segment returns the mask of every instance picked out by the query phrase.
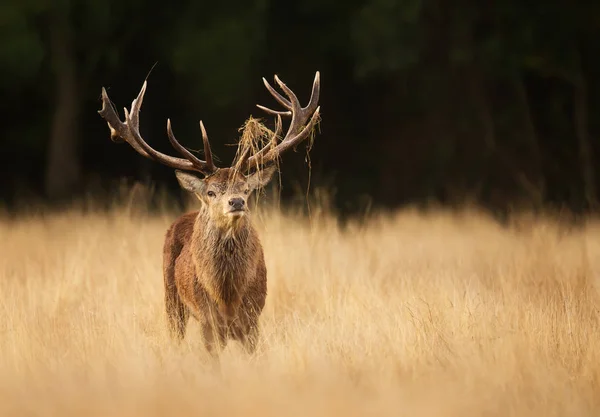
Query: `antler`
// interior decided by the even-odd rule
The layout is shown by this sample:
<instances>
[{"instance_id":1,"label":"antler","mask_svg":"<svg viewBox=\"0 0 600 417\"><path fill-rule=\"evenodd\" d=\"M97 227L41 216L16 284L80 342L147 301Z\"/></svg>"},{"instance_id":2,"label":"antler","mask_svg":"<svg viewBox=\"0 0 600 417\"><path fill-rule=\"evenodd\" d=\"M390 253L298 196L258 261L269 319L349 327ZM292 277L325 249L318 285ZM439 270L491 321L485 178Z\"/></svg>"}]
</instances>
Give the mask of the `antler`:
<instances>
[{"instance_id":1,"label":"antler","mask_svg":"<svg viewBox=\"0 0 600 417\"><path fill-rule=\"evenodd\" d=\"M132 101L131 112L124 108L125 118L123 123L115 111L107 94L105 88L102 88L102 109L97 112L108 124L111 134L111 139L115 142L126 142L140 154L155 161L176 169L196 171L209 175L215 172L218 168L214 165L210 146L204 125L200 122L206 161L200 160L178 142L172 132L170 119L167 120L167 133L172 146L186 159L170 156L155 150L146 143L139 132L139 114L146 88L147 82L145 81L136 99Z\"/></svg>"},{"instance_id":2,"label":"antler","mask_svg":"<svg viewBox=\"0 0 600 417\"><path fill-rule=\"evenodd\" d=\"M249 168L254 165L268 165L277 159L279 155L296 146L301 142L308 137L317 121L319 116L320 106L317 106L320 92L320 74L317 70L314 80L310 100L306 107L302 107L297 97L292 90L288 87L275 75L274 79L287 96L289 100L284 97L273 88L264 77L263 82L270 93L287 111L278 111L259 105L256 106L267 112L277 116L276 130L271 141L267 145L250 157L245 162L245 167ZM281 131L281 116L291 116L291 123L285 136L281 142L277 145L277 139Z\"/></svg>"}]
</instances>

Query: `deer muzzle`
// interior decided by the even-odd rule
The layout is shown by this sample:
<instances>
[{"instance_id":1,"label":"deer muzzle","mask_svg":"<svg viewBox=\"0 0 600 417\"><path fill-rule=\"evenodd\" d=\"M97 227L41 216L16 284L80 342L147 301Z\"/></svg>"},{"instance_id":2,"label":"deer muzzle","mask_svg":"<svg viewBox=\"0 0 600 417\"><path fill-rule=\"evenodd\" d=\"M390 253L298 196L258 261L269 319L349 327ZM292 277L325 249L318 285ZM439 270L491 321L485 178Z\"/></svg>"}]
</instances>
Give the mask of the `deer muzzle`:
<instances>
[{"instance_id":1,"label":"deer muzzle","mask_svg":"<svg viewBox=\"0 0 600 417\"><path fill-rule=\"evenodd\" d=\"M246 203L244 199L240 197L231 197L228 202L226 213L233 216L239 216L243 215L246 210Z\"/></svg>"}]
</instances>

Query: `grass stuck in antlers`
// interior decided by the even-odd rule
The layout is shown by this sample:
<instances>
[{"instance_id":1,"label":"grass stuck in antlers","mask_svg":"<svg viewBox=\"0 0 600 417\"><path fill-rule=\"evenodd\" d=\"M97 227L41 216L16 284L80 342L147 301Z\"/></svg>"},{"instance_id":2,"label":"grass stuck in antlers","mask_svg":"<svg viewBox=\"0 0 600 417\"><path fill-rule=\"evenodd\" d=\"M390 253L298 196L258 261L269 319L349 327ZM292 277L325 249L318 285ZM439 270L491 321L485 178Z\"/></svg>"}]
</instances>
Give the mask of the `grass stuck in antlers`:
<instances>
[{"instance_id":1,"label":"grass stuck in antlers","mask_svg":"<svg viewBox=\"0 0 600 417\"><path fill-rule=\"evenodd\" d=\"M267 152L277 144L281 142L282 127L283 121L277 117L275 120L275 131L269 129L260 118L249 117L239 129L241 135L237 147L236 155L235 159L239 168L240 157L245 154L254 155L262 149L266 147ZM314 138L319 127L320 115L315 123L312 127L307 139L306 148L307 158L314 142ZM260 167L257 164L256 168Z\"/></svg>"},{"instance_id":2,"label":"grass stuck in antlers","mask_svg":"<svg viewBox=\"0 0 600 417\"><path fill-rule=\"evenodd\" d=\"M360 415L397 416L596 416L600 410L600 335L596 281L600 270L600 225L591 223L583 229L565 232L549 220L534 221L518 230L502 228L481 214L397 212L341 229L333 216L325 214L309 223L306 219L272 211L265 205L255 214L265 250L269 283L267 303L261 321L262 335L258 352L249 358L236 343L230 343L222 356L220 372L210 367L195 322L191 321L187 339L180 345L173 345L166 331L163 304L162 246L164 234L174 215L129 214L121 207L105 213L74 210L52 215L0 220L0 415L91 416L227 415L232 416L356 416Z\"/></svg>"}]
</instances>

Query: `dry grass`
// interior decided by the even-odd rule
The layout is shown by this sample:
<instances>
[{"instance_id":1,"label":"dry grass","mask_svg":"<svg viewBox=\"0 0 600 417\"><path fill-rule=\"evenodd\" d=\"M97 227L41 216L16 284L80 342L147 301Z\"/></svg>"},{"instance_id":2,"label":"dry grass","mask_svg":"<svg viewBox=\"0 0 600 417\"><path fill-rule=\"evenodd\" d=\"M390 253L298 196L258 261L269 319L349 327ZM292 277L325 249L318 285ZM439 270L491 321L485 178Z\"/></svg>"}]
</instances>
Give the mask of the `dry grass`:
<instances>
[{"instance_id":1,"label":"dry grass","mask_svg":"<svg viewBox=\"0 0 600 417\"><path fill-rule=\"evenodd\" d=\"M270 213L258 219L269 271L269 296L261 323L263 339L258 354L248 358L235 343L225 350L220 373L208 365L195 322L191 321L186 342L180 346L171 345L164 327L161 255L163 235L173 216L146 216L117 209L108 214L72 212L0 220L0 415L93 416L223 415L228 416L356 416L360 415L427 416L591 416L600 413L600 336L596 282L600 268L600 227L590 224L585 230L565 232L549 221L538 221L519 231L503 229L481 215L421 214L409 211L373 219L362 225L341 230L327 214L312 224L301 218Z\"/></svg>"}]
</instances>

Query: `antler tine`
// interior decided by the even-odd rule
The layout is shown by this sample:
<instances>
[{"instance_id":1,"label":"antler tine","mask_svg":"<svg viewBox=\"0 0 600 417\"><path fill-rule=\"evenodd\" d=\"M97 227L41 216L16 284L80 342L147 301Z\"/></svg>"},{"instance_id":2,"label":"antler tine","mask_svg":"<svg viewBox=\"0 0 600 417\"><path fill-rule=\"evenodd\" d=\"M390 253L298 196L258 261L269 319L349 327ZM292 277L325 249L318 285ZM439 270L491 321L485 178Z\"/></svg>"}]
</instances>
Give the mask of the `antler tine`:
<instances>
[{"instance_id":1,"label":"antler tine","mask_svg":"<svg viewBox=\"0 0 600 417\"><path fill-rule=\"evenodd\" d=\"M203 161L198 158L178 142L173 133L170 118L167 121L167 131L169 140L174 148L185 158L189 161L202 172L209 172L214 171L216 167L214 166L210 149L210 145L202 122L200 122L204 145L204 150L207 160L208 161Z\"/></svg>"},{"instance_id":2,"label":"antler tine","mask_svg":"<svg viewBox=\"0 0 600 417\"><path fill-rule=\"evenodd\" d=\"M202 135L204 151L204 153L206 160L207 165L208 165L214 169L216 169L216 167L213 162L212 152L211 149L206 130L202 121L202 119L199 123Z\"/></svg>"},{"instance_id":3,"label":"antler tine","mask_svg":"<svg viewBox=\"0 0 600 417\"><path fill-rule=\"evenodd\" d=\"M122 122L112 105L105 88L103 86L102 91L102 109L98 111L101 117L106 121L111 133L111 140L114 142L126 142L135 149L138 153L147 158L155 160L153 156L152 156L138 143L130 132L127 123ZM147 83L145 81L137 98L133 103L137 100L139 102L143 100L143 96L145 92ZM125 107L125 116L127 121L128 116L128 112Z\"/></svg>"},{"instance_id":4,"label":"antler tine","mask_svg":"<svg viewBox=\"0 0 600 417\"><path fill-rule=\"evenodd\" d=\"M106 121L111 133L110 137L113 142L122 142L127 139L121 137L118 132L127 129L126 125L121 121L114 108L108 96L105 88L103 86L102 91L102 109L98 111L102 118ZM147 157L151 157L136 144L129 144L133 147L141 154Z\"/></svg>"},{"instance_id":5,"label":"antler tine","mask_svg":"<svg viewBox=\"0 0 600 417\"><path fill-rule=\"evenodd\" d=\"M263 165L269 164L281 154L291 148L295 148L302 140L306 139L316 124L320 114L320 108L318 104L320 93L320 74L317 70L314 80L310 99L307 107L302 107L295 93L275 75L275 80L280 87L288 97L289 101L285 99L271 87L263 77L264 84L276 100L285 107L288 111L275 111L260 105L258 107L278 117L278 124L281 123L281 115L291 115L291 122L284 139L275 147L273 141L248 159L248 169L252 164Z\"/></svg>"},{"instance_id":6,"label":"antler tine","mask_svg":"<svg viewBox=\"0 0 600 417\"><path fill-rule=\"evenodd\" d=\"M309 103L304 109L309 113L311 113L316 110L320 96L320 73L321 72L317 71L313 82L313 86Z\"/></svg>"},{"instance_id":7,"label":"antler tine","mask_svg":"<svg viewBox=\"0 0 600 417\"><path fill-rule=\"evenodd\" d=\"M139 131L139 114L147 86L147 81L144 81L143 85L137 97L132 101L130 114L131 118L130 128ZM126 115L128 110L125 109Z\"/></svg>"},{"instance_id":8,"label":"antler tine","mask_svg":"<svg viewBox=\"0 0 600 417\"><path fill-rule=\"evenodd\" d=\"M287 111L277 111L258 104L255 106L266 112L275 115L290 116L292 115L291 108L292 103L284 98L263 78L263 81L265 85L277 101L289 110ZM310 113L314 112L318 104L320 93L320 74L317 70L313 83L313 86L310 99L308 105L302 109ZM281 86L282 83L276 75L275 78L276 82ZM288 89L293 94L289 88L283 84L282 89Z\"/></svg>"},{"instance_id":9,"label":"antler tine","mask_svg":"<svg viewBox=\"0 0 600 417\"><path fill-rule=\"evenodd\" d=\"M284 107L289 110L291 110L292 106L290 102L286 99L271 86L267 80L263 77L262 79L264 84L267 89L276 100ZM274 77L277 83L278 82L279 84L279 80L276 74Z\"/></svg>"},{"instance_id":10,"label":"antler tine","mask_svg":"<svg viewBox=\"0 0 600 417\"><path fill-rule=\"evenodd\" d=\"M290 99L291 105L292 119L286 137L291 133L295 133L295 132L306 120L301 119L306 118L299 100L293 91L275 75L275 80Z\"/></svg>"},{"instance_id":11,"label":"antler tine","mask_svg":"<svg viewBox=\"0 0 600 417\"><path fill-rule=\"evenodd\" d=\"M275 147L277 144L277 140L280 135L281 135L282 129L282 119L280 115L277 115L276 124L276 128L271 140L270 145L271 143L271 147Z\"/></svg>"},{"instance_id":12,"label":"antler tine","mask_svg":"<svg viewBox=\"0 0 600 417\"><path fill-rule=\"evenodd\" d=\"M170 127L170 121L168 121L167 128L172 145L181 153L186 157L186 159L178 158L167 155L154 149L147 144L139 132L139 114L143 100L147 85L147 81L144 81L143 85L137 97L133 101L131 107L131 112L124 108L125 118L125 122L122 122L114 109L106 92L105 88L102 88L102 109L98 111L100 115L108 124L111 134L111 139L115 142L120 142L125 141L140 154L145 157L168 166L176 169L197 171L206 174L212 173L216 168L214 165L200 160L193 155L177 142Z\"/></svg>"},{"instance_id":13,"label":"antler tine","mask_svg":"<svg viewBox=\"0 0 600 417\"><path fill-rule=\"evenodd\" d=\"M279 111L273 110L264 106L260 105L257 104L256 106L262 110L266 112L274 115L287 116L291 116L293 112L289 111Z\"/></svg>"}]
</instances>

